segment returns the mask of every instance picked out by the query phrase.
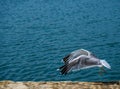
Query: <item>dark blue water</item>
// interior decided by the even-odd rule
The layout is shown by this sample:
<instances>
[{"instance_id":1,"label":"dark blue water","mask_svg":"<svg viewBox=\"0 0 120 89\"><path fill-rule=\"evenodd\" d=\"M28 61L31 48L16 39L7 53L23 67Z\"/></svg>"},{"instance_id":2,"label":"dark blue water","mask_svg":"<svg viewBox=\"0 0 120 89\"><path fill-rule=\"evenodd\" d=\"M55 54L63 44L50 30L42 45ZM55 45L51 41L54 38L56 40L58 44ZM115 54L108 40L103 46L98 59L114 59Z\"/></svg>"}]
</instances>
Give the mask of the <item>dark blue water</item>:
<instances>
[{"instance_id":1,"label":"dark blue water","mask_svg":"<svg viewBox=\"0 0 120 89\"><path fill-rule=\"evenodd\" d=\"M69 80L76 81L111 81L120 80L120 0L0 0L0 80L28 81L71 81ZM64 64L60 60L66 55L72 51L81 48L83 48L93 52L95 54L100 58L105 60L111 65L112 69L105 69L107 73L104 73L101 77L98 73L100 68L93 68L79 71L72 73L67 74L69 75L61 75L59 71L55 71Z\"/></svg>"}]
</instances>

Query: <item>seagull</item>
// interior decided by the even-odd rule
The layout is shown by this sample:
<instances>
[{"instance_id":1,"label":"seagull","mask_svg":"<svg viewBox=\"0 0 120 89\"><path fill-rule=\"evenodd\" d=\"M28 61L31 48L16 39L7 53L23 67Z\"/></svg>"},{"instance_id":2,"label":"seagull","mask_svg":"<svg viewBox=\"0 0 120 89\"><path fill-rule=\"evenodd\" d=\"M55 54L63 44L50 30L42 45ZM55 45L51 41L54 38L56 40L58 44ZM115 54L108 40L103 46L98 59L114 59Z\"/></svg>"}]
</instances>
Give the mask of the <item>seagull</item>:
<instances>
[{"instance_id":1,"label":"seagull","mask_svg":"<svg viewBox=\"0 0 120 89\"><path fill-rule=\"evenodd\" d=\"M104 67L109 68L107 69L111 69L111 67L107 61L103 60L102 60L98 58L91 52L87 50L83 49L79 49L77 50L76 50L72 52L63 58L64 65L59 68L59 69L61 73L61 74L65 74L66 75L68 73L72 71L76 71L77 70L90 68L95 67L100 67L102 69Z\"/></svg>"}]
</instances>

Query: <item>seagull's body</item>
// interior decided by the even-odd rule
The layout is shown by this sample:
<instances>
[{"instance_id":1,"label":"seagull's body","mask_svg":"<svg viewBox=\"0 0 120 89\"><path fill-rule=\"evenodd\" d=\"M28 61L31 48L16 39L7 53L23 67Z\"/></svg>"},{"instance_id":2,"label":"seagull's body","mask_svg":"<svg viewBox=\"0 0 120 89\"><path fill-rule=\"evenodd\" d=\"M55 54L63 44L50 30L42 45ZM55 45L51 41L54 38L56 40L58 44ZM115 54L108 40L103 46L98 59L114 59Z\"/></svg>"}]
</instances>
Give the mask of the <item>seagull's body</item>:
<instances>
[{"instance_id":1,"label":"seagull's body","mask_svg":"<svg viewBox=\"0 0 120 89\"><path fill-rule=\"evenodd\" d=\"M62 74L66 74L71 71L83 69L94 67L103 67L104 66L110 69L111 68L109 64L104 60L101 60L94 56L90 51L82 49L78 49L80 50L76 50L70 53L70 54L63 58L64 64L63 66L59 68Z\"/></svg>"}]
</instances>

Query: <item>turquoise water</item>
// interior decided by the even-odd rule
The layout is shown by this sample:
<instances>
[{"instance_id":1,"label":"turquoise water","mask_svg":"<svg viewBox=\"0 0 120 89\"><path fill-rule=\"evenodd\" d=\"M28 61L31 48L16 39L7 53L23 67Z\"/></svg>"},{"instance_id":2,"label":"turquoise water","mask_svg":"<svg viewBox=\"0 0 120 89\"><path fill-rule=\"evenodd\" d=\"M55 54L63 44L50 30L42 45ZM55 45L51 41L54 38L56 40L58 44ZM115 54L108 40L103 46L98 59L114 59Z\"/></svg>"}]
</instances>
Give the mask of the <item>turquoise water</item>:
<instances>
[{"instance_id":1,"label":"turquoise water","mask_svg":"<svg viewBox=\"0 0 120 89\"><path fill-rule=\"evenodd\" d=\"M0 80L28 81L71 81L69 80L76 81L111 81L120 80L120 0L0 0ZM72 51L81 48L83 48L93 52L95 54L100 58L105 60L111 65L112 69L106 69L106 74L105 72L101 77L98 73L100 68L93 68L70 73L67 75L61 75L57 69L64 64L60 60L66 55Z\"/></svg>"}]
</instances>

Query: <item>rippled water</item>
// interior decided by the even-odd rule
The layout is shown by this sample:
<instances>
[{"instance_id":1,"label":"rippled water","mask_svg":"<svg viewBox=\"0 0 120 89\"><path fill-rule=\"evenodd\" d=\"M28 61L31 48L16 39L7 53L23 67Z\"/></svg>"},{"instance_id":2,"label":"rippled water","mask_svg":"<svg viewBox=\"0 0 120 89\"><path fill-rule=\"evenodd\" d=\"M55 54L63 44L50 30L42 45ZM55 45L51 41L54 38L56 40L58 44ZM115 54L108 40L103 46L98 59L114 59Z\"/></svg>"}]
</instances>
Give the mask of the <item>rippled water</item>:
<instances>
[{"instance_id":1,"label":"rippled water","mask_svg":"<svg viewBox=\"0 0 120 89\"><path fill-rule=\"evenodd\" d=\"M120 21L120 0L0 0L0 80L28 81L63 81L67 80L78 81L107 81L120 80ZM91 51L95 54L102 59L106 59L110 64L112 68L111 70L105 69L107 71L101 76L98 74L99 68L95 68L78 71L73 73L69 73L68 75L61 75L57 70L62 64L61 59L70 52L79 48L83 48Z\"/></svg>"}]
</instances>

